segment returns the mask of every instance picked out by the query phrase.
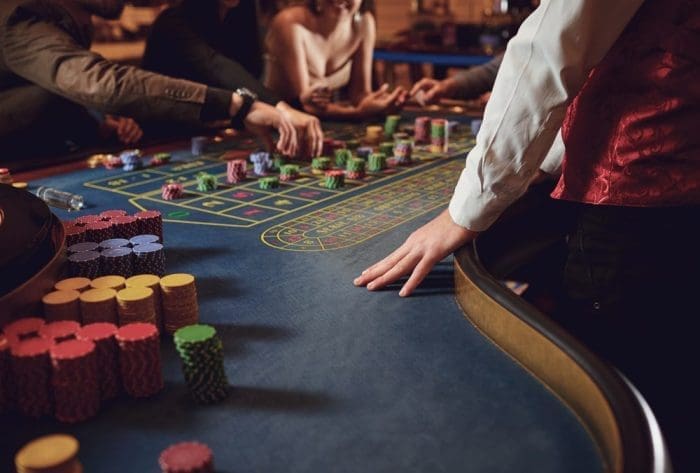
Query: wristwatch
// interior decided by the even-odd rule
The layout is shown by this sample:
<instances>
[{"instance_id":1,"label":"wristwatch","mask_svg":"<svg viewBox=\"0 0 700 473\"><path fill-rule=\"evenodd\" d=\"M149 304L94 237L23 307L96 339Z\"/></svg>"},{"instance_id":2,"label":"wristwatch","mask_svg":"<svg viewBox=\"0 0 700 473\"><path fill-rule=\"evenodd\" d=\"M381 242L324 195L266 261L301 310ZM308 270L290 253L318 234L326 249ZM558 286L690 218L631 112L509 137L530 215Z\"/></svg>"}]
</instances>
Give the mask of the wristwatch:
<instances>
[{"instance_id":1,"label":"wristwatch","mask_svg":"<svg viewBox=\"0 0 700 473\"><path fill-rule=\"evenodd\" d=\"M244 87L242 87L235 90L235 93L239 95L243 100L242 104L235 115L230 119L231 125L234 129L241 130L245 128L244 121L248 114L254 102L258 99L257 94Z\"/></svg>"}]
</instances>

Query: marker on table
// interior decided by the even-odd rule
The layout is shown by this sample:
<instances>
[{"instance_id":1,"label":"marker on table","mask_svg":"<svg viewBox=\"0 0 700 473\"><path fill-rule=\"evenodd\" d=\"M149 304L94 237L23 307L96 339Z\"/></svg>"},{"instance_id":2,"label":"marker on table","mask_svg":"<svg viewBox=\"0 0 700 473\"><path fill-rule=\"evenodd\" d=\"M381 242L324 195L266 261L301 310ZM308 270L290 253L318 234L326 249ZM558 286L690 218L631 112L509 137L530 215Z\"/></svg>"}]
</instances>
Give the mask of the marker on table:
<instances>
[{"instance_id":1,"label":"marker on table","mask_svg":"<svg viewBox=\"0 0 700 473\"><path fill-rule=\"evenodd\" d=\"M81 195L75 194L44 186L41 186L36 192L37 197L38 197L44 201L49 205L67 210L81 210L84 206L84 199Z\"/></svg>"}]
</instances>

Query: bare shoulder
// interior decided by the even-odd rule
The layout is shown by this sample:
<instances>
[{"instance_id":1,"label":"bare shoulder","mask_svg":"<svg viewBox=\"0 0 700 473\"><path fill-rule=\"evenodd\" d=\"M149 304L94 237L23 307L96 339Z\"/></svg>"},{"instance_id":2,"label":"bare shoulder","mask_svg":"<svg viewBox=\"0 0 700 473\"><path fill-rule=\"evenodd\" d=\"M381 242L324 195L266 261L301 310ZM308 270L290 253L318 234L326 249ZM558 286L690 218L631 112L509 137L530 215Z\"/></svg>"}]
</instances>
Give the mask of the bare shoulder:
<instances>
[{"instance_id":1,"label":"bare shoulder","mask_svg":"<svg viewBox=\"0 0 700 473\"><path fill-rule=\"evenodd\" d=\"M374 33L376 29L376 23L374 15L368 11L361 14L359 24L359 30L363 35L369 33Z\"/></svg>"},{"instance_id":2,"label":"bare shoulder","mask_svg":"<svg viewBox=\"0 0 700 473\"><path fill-rule=\"evenodd\" d=\"M291 6L283 9L275 15L270 25L271 28L284 31L305 30L309 28L311 17L311 12L304 6Z\"/></svg>"}]
</instances>

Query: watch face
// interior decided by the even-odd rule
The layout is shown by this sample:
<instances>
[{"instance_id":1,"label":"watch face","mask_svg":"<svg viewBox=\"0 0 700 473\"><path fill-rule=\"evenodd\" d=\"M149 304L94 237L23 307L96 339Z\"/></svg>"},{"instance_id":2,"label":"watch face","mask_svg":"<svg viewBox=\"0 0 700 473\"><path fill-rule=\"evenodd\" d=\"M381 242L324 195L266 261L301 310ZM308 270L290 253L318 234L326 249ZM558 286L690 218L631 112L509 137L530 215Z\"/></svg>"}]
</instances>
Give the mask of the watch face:
<instances>
[{"instance_id":1,"label":"watch face","mask_svg":"<svg viewBox=\"0 0 700 473\"><path fill-rule=\"evenodd\" d=\"M247 96L253 99L253 100L257 100L257 96L254 92L244 87L240 87L242 88L237 89L236 93Z\"/></svg>"}]
</instances>

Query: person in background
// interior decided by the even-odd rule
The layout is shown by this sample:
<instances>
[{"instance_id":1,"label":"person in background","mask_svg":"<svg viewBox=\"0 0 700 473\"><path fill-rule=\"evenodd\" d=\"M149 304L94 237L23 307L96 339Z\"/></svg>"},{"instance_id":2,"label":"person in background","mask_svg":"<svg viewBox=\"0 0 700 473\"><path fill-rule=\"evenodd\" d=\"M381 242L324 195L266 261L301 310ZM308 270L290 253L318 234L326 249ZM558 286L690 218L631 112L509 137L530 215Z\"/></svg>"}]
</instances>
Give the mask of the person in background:
<instances>
[{"instance_id":1,"label":"person in background","mask_svg":"<svg viewBox=\"0 0 700 473\"><path fill-rule=\"evenodd\" d=\"M310 4L290 6L282 10L272 19L266 40L267 54L266 85L290 102L300 103L304 110L322 117L353 119L373 116L395 112L404 104L408 94L401 86L390 91L387 83L374 92L371 83L373 49L375 44L376 30L374 15L363 5L363 0L314 0ZM332 93L346 87L350 104L339 103L332 100Z\"/></svg>"},{"instance_id":2,"label":"person in background","mask_svg":"<svg viewBox=\"0 0 700 473\"><path fill-rule=\"evenodd\" d=\"M114 63L89 50L91 39L91 14L111 19L119 17L124 5L124 0L58 0L51 2L27 0L4 0L0 5L0 148L21 151L24 147L38 142L37 135L60 139L64 132L67 137L88 122L86 109L114 115L131 117L137 120L167 120L172 123L197 124L228 119L235 128L246 128L271 143L271 131L277 130L280 136L277 146L285 154L295 154L298 148L297 133L293 123L294 116L257 100L245 91L213 87L199 83L152 73L136 67Z\"/></svg>"},{"instance_id":3,"label":"person in background","mask_svg":"<svg viewBox=\"0 0 700 473\"><path fill-rule=\"evenodd\" d=\"M259 79L263 68L263 56L259 38L257 10L255 0L184 0L183 2L162 12L152 26L148 39L142 65L145 69L175 77L196 81L210 86L232 90L244 88L252 92L260 100L291 116L297 124L305 150L314 157L321 153L323 137L319 119L294 109L263 85Z\"/></svg>"},{"instance_id":4,"label":"person in background","mask_svg":"<svg viewBox=\"0 0 700 473\"><path fill-rule=\"evenodd\" d=\"M629 377L649 402L667 440L676 472L700 471L694 443L698 391L691 377L696 369L696 334L690 327L698 312L695 294L700 284L700 149L698 91L700 80L700 37L696 31L700 20L700 2L684 0L626 0L612 3L600 0L552 0L542 3L522 25L517 35L509 43L473 150L469 154L448 209L411 235L396 251L364 271L353 283L374 291L410 274L399 295L409 296L436 263L487 229L511 203L526 191L561 127L565 148L561 176L553 195L567 207L574 223L568 236L568 255L563 282L571 305L561 322Z\"/></svg>"}]
</instances>

